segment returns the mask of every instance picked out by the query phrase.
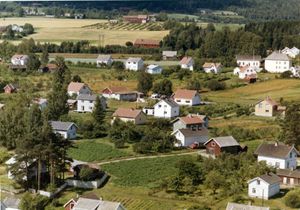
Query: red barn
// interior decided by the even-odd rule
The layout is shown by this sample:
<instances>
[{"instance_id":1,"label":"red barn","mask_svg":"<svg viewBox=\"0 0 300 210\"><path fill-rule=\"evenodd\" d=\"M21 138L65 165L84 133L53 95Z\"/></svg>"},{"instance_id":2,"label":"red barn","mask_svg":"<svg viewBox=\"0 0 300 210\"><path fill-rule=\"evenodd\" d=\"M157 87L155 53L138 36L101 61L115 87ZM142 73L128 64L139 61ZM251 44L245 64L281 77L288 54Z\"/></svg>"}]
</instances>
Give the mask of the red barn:
<instances>
[{"instance_id":1,"label":"red barn","mask_svg":"<svg viewBox=\"0 0 300 210\"><path fill-rule=\"evenodd\" d=\"M156 40L142 39L138 39L134 42L134 46L136 47L149 48L159 48L160 46L160 41Z\"/></svg>"},{"instance_id":2,"label":"red barn","mask_svg":"<svg viewBox=\"0 0 300 210\"><path fill-rule=\"evenodd\" d=\"M17 85L12 84L8 84L3 88L5 93L7 94L11 94L12 93L17 92L18 87L17 86Z\"/></svg>"},{"instance_id":3,"label":"red barn","mask_svg":"<svg viewBox=\"0 0 300 210\"><path fill-rule=\"evenodd\" d=\"M225 137L219 137L213 138L207 141L204 145L206 147L206 151L207 153L212 155L217 156L225 152L228 153L234 154L238 154L242 149L239 143L231 136L227 136Z\"/></svg>"}]
</instances>

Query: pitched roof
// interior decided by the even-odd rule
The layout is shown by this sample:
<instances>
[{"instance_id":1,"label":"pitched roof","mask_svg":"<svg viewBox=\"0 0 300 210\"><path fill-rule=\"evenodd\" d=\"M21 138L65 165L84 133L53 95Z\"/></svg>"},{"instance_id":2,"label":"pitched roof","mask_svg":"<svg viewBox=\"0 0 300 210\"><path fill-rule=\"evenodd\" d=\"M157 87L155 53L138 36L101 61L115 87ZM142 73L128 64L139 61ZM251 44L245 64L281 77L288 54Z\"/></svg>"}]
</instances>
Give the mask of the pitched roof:
<instances>
[{"instance_id":1,"label":"pitched roof","mask_svg":"<svg viewBox=\"0 0 300 210\"><path fill-rule=\"evenodd\" d=\"M256 60L254 61L259 60L260 61L261 60L261 56L257 55L252 56L254 55L237 55L236 58L238 60L242 60L251 61Z\"/></svg>"},{"instance_id":2,"label":"pitched roof","mask_svg":"<svg viewBox=\"0 0 300 210\"><path fill-rule=\"evenodd\" d=\"M221 63L215 63L205 62L203 66L203 68L209 68L216 67L217 68L221 66Z\"/></svg>"},{"instance_id":3,"label":"pitched roof","mask_svg":"<svg viewBox=\"0 0 300 210\"><path fill-rule=\"evenodd\" d=\"M267 58L264 59L267 60L271 60L286 61L290 61L290 59L286 54L278 52L279 51L274 51L274 52L270 54Z\"/></svg>"},{"instance_id":4,"label":"pitched roof","mask_svg":"<svg viewBox=\"0 0 300 210\"><path fill-rule=\"evenodd\" d=\"M178 90L173 94L173 98L184 99L189 99L191 100L194 96L198 94L199 93L195 90L180 89Z\"/></svg>"},{"instance_id":5,"label":"pitched roof","mask_svg":"<svg viewBox=\"0 0 300 210\"><path fill-rule=\"evenodd\" d=\"M106 61L111 59L113 57L110 55L99 54L97 58L97 60L102 61Z\"/></svg>"},{"instance_id":6,"label":"pitched roof","mask_svg":"<svg viewBox=\"0 0 300 210\"><path fill-rule=\"evenodd\" d=\"M100 205L101 201L101 200L92 199L80 197L76 203L73 208L73 210L93 210L95 209Z\"/></svg>"},{"instance_id":7,"label":"pitched roof","mask_svg":"<svg viewBox=\"0 0 300 210\"><path fill-rule=\"evenodd\" d=\"M206 136L208 135L208 129L204 128L202 128L199 130L183 129L179 129L172 133L180 132L186 137L191 137Z\"/></svg>"},{"instance_id":8,"label":"pitched roof","mask_svg":"<svg viewBox=\"0 0 300 210\"><path fill-rule=\"evenodd\" d=\"M115 86L111 86L113 87L108 87L103 90L102 89L102 94L106 89L107 91L107 89L113 93L125 93L130 92L127 87Z\"/></svg>"},{"instance_id":9,"label":"pitched roof","mask_svg":"<svg viewBox=\"0 0 300 210\"><path fill-rule=\"evenodd\" d=\"M295 169L297 170L283 169L277 169L276 174L279 176L283 176L287 177L296 178L300 179L300 170Z\"/></svg>"},{"instance_id":10,"label":"pitched roof","mask_svg":"<svg viewBox=\"0 0 300 210\"><path fill-rule=\"evenodd\" d=\"M184 56L180 62L180 64L185 64L186 65L190 63L193 59L192 57L185 56L185 58Z\"/></svg>"},{"instance_id":11,"label":"pitched roof","mask_svg":"<svg viewBox=\"0 0 300 210\"><path fill-rule=\"evenodd\" d=\"M179 106L174 100L170 99L164 99L160 100L157 104L163 101L173 108L174 107L179 107Z\"/></svg>"},{"instance_id":12,"label":"pitched roof","mask_svg":"<svg viewBox=\"0 0 300 210\"><path fill-rule=\"evenodd\" d=\"M211 141L213 140L221 147L239 146L241 145L231 136L226 136L224 137L216 137L209 140L203 145L205 145Z\"/></svg>"},{"instance_id":13,"label":"pitched roof","mask_svg":"<svg viewBox=\"0 0 300 210\"><path fill-rule=\"evenodd\" d=\"M10 88L8 89L14 90L18 89L18 86L19 85L10 83L6 85L3 89Z\"/></svg>"},{"instance_id":14,"label":"pitched roof","mask_svg":"<svg viewBox=\"0 0 300 210\"><path fill-rule=\"evenodd\" d=\"M280 177L273 173L269 173L265 174L258 177L271 185L277 183L281 181Z\"/></svg>"},{"instance_id":15,"label":"pitched roof","mask_svg":"<svg viewBox=\"0 0 300 210\"><path fill-rule=\"evenodd\" d=\"M97 95L95 94L81 94L79 95L78 95L76 99L79 100L84 100L95 101L97 97Z\"/></svg>"},{"instance_id":16,"label":"pitched roof","mask_svg":"<svg viewBox=\"0 0 300 210\"><path fill-rule=\"evenodd\" d=\"M117 210L120 205L121 207L121 203L108 201L101 201L101 205L98 205L100 206L96 209L99 210Z\"/></svg>"},{"instance_id":17,"label":"pitched roof","mask_svg":"<svg viewBox=\"0 0 300 210\"><path fill-rule=\"evenodd\" d=\"M68 86L68 91L78 92L86 85L84 83L76 82L70 82L70 84Z\"/></svg>"},{"instance_id":18,"label":"pitched roof","mask_svg":"<svg viewBox=\"0 0 300 210\"><path fill-rule=\"evenodd\" d=\"M20 200L21 199L10 197L8 197L3 200L3 204L8 208L13 208L17 209L19 208Z\"/></svg>"},{"instance_id":19,"label":"pitched roof","mask_svg":"<svg viewBox=\"0 0 300 210\"><path fill-rule=\"evenodd\" d=\"M143 62L142 58L138 57L132 57L128 58L126 62L138 62L142 60Z\"/></svg>"},{"instance_id":20,"label":"pitched roof","mask_svg":"<svg viewBox=\"0 0 300 210\"><path fill-rule=\"evenodd\" d=\"M278 105L276 101L275 101L269 96L267 96L265 100L260 101L259 103L263 101L265 101L271 105L274 106Z\"/></svg>"},{"instance_id":21,"label":"pitched roof","mask_svg":"<svg viewBox=\"0 0 300 210\"><path fill-rule=\"evenodd\" d=\"M144 39L136 39L134 43L134 45L155 45L159 46L160 45L160 41L158 40Z\"/></svg>"},{"instance_id":22,"label":"pitched roof","mask_svg":"<svg viewBox=\"0 0 300 210\"><path fill-rule=\"evenodd\" d=\"M265 207L255 206L244 204L233 203L229 202L227 205L226 210L270 210L270 208L269 207Z\"/></svg>"},{"instance_id":23,"label":"pitched roof","mask_svg":"<svg viewBox=\"0 0 300 210\"><path fill-rule=\"evenodd\" d=\"M69 128L73 125L75 125L77 127L75 123L71 122L54 121L50 121L51 125L53 129L54 130L58 130L65 131L69 130Z\"/></svg>"},{"instance_id":24,"label":"pitched roof","mask_svg":"<svg viewBox=\"0 0 300 210\"><path fill-rule=\"evenodd\" d=\"M140 110L127 108L119 108L113 113L113 117L129 118L135 119L139 114L144 113Z\"/></svg>"},{"instance_id":25,"label":"pitched roof","mask_svg":"<svg viewBox=\"0 0 300 210\"><path fill-rule=\"evenodd\" d=\"M29 58L28 55L20 54L16 54L12 56L12 59L28 59Z\"/></svg>"},{"instance_id":26,"label":"pitched roof","mask_svg":"<svg viewBox=\"0 0 300 210\"><path fill-rule=\"evenodd\" d=\"M293 146L286 145L278 143L268 144L270 143L263 143L256 149L257 150L253 153L260 156L264 156L278 158L283 158L287 157L292 149L295 149L295 150L297 153L299 155L297 150Z\"/></svg>"},{"instance_id":27,"label":"pitched roof","mask_svg":"<svg viewBox=\"0 0 300 210\"><path fill-rule=\"evenodd\" d=\"M168 57L173 57L177 56L177 51L164 51L163 50L162 55Z\"/></svg>"},{"instance_id":28,"label":"pitched roof","mask_svg":"<svg viewBox=\"0 0 300 210\"><path fill-rule=\"evenodd\" d=\"M174 121L174 122L180 120L187 125L194 124L196 124L203 123L206 117L206 115L205 115L189 114L189 115L182 117L180 117L175 120Z\"/></svg>"}]
</instances>

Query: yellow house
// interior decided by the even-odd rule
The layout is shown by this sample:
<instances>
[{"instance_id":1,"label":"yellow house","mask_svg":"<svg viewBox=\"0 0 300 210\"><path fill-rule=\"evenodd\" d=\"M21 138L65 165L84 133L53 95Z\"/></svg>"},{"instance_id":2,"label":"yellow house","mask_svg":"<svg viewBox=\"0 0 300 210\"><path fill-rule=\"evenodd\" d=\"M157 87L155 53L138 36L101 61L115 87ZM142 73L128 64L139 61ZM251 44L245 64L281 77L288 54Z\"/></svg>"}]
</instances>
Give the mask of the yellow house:
<instances>
[{"instance_id":1,"label":"yellow house","mask_svg":"<svg viewBox=\"0 0 300 210\"><path fill-rule=\"evenodd\" d=\"M112 122L117 118L124 122L132 122L137 125L145 124L147 119L146 118L146 114L141 110L132 109L128 108L119 108L114 112Z\"/></svg>"},{"instance_id":2,"label":"yellow house","mask_svg":"<svg viewBox=\"0 0 300 210\"><path fill-rule=\"evenodd\" d=\"M259 102L255 105L255 114L256 116L271 117L275 116L276 112L277 112L278 104L268 96L266 99Z\"/></svg>"}]
</instances>

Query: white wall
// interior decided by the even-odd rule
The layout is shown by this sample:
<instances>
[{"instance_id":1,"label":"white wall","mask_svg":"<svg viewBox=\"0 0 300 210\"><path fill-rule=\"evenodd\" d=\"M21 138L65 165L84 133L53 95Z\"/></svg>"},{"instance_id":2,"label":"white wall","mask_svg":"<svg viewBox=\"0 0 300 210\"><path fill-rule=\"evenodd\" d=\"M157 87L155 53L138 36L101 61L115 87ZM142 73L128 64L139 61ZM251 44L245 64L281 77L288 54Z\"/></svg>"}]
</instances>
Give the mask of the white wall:
<instances>
[{"instance_id":1,"label":"white wall","mask_svg":"<svg viewBox=\"0 0 300 210\"><path fill-rule=\"evenodd\" d=\"M260 61L258 60L237 60L237 65L242 67L247 66L259 67L260 65Z\"/></svg>"},{"instance_id":2,"label":"white wall","mask_svg":"<svg viewBox=\"0 0 300 210\"><path fill-rule=\"evenodd\" d=\"M78 100L77 103L77 112L92 112L94 107L94 101L82 100Z\"/></svg>"},{"instance_id":3,"label":"white wall","mask_svg":"<svg viewBox=\"0 0 300 210\"><path fill-rule=\"evenodd\" d=\"M169 106L166 102L162 101L161 102L156 104L154 107L154 115L155 117L164 118L171 118L179 116L179 106L177 107L173 107Z\"/></svg>"},{"instance_id":4,"label":"white wall","mask_svg":"<svg viewBox=\"0 0 300 210\"><path fill-rule=\"evenodd\" d=\"M199 105L201 101L201 99L200 95L195 95L197 96L194 96L192 100L187 99L175 98L174 99L177 104L183 106L190 106Z\"/></svg>"},{"instance_id":5,"label":"white wall","mask_svg":"<svg viewBox=\"0 0 300 210\"><path fill-rule=\"evenodd\" d=\"M78 91L79 92L73 91L68 91L68 95L71 96L75 94L77 95L84 94L91 94L92 93L90 89L86 86L85 86Z\"/></svg>"},{"instance_id":6,"label":"white wall","mask_svg":"<svg viewBox=\"0 0 300 210\"><path fill-rule=\"evenodd\" d=\"M253 180L248 184L248 196L253 197L268 199L273 196L280 192L280 187L279 183L273 184L274 185L269 185L268 183L261 179L258 178ZM258 184L257 180L260 180L260 184ZM255 189L255 192L253 192L253 189Z\"/></svg>"},{"instance_id":7,"label":"white wall","mask_svg":"<svg viewBox=\"0 0 300 210\"><path fill-rule=\"evenodd\" d=\"M265 68L268 72L275 73L281 73L285 71L287 71L291 68L292 64L291 66L291 61L285 61L269 60L265 60Z\"/></svg>"},{"instance_id":8,"label":"white wall","mask_svg":"<svg viewBox=\"0 0 300 210\"><path fill-rule=\"evenodd\" d=\"M297 166L297 159L295 157L296 153L294 151L292 155L294 157L290 158L283 159L268 157L262 156L258 156L258 161L265 161L267 165L271 166L277 168L275 167L282 169L291 169L291 168L295 169ZM280 166L276 166L276 162L278 165Z\"/></svg>"},{"instance_id":9,"label":"white wall","mask_svg":"<svg viewBox=\"0 0 300 210\"><path fill-rule=\"evenodd\" d=\"M178 132L175 134L175 138L180 141L180 144L175 144L175 146L181 146L186 147L196 142L201 143L199 144L203 144L209 139L208 136L202 136L188 137L184 137L184 135L180 132Z\"/></svg>"},{"instance_id":10,"label":"white wall","mask_svg":"<svg viewBox=\"0 0 300 210\"><path fill-rule=\"evenodd\" d=\"M126 69L135 71L142 70L144 66L144 62L141 60L138 62L130 62L126 61Z\"/></svg>"}]
</instances>

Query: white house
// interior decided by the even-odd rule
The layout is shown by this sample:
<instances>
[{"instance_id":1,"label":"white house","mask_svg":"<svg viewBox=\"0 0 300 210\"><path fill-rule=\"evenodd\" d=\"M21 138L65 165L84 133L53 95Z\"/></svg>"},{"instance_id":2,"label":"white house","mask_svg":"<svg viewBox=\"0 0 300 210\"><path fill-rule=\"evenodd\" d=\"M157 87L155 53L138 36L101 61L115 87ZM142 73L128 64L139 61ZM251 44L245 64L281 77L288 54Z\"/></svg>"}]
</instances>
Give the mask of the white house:
<instances>
[{"instance_id":1,"label":"white house","mask_svg":"<svg viewBox=\"0 0 300 210\"><path fill-rule=\"evenodd\" d=\"M268 173L250 180L248 182L248 196L251 197L259 198L267 200L280 192L280 184L281 180L280 177L275 174L271 173Z\"/></svg>"},{"instance_id":2,"label":"white house","mask_svg":"<svg viewBox=\"0 0 300 210\"><path fill-rule=\"evenodd\" d=\"M126 62L125 67L127 70L131 70L135 71L142 70L144 67L144 60L143 62L142 58L128 58Z\"/></svg>"},{"instance_id":3,"label":"white house","mask_svg":"<svg viewBox=\"0 0 300 210\"><path fill-rule=\"evenodd\" d=\"M127 108L119 108L113 113L112 118L113 116L112 123L117 119L117 118L124 122L131 122L135 124L136 125L140 125L145 124L147 119L146 115L142 110Z\"/></svg>"},{"instance_id":4,"label":"white house","mask_svg":"<svg viewBox=\"0 0 300 210\"><path fill-rule=\"evenodd\" d=\"M94 95L86 94L81 94L76 97L77 102L77 112L92 112L94 107L97 96L98 95L92 94ZM106 109L107 105L106 103L106 99L104 97L100 96L99 95L103 109Z\"/></svg>"},{"instance_id":5,"label":"white house","mask_svg":"<svg viewBox=\"0 0 300 210\"><path fill-rule=\"evenodd\" d=\"M13 56L12 55L11 62L14 66L15 65L24 66L28 63L29 57L28 55L16 54Z\"/></svg>"},{"instance_id":6,"label":"white house","mask_svg":"<svg viewBox=\"0 0 300 210\"><path fill-rule=\"evenodd\" d=\"M184 56L180 62L180 65L182 69L187 69L191 71L195 70L194 69L194 59L191 57L189 57L185 56L185 58Z\"/></svg>"},{"instance_id":7,"label":"white house","mask_svg":"<svg viewBox=\"0 0 300 210\"><path fill-rule=\"evenodd\" d=\"M203 66L203 68L204 72L208 73L212 73L215 74L220 73L221 69L221 63L213 63L205 62Z\"/></svg>"},{"instance_id":8,"label":"white house","mask_svg":"<svg viewBox=\"0 0 300 210\"><path fill-rule=\"evenodd\" d=\"M53 121L50 121L51 127L52 125L53 132L59 134L65 139L76 139L76 135L77 131L78 128L76 124L72 122L71 122Z\"/></svg>"},{"instance_id":9,"label":"white house","mask_svg":"<svg viewBox=\"0 0 300 210\"><path fill-rule=\"evenodd\" d=\"M163 60L173 59L177 59L177 51L163 51L162 54Z\"/></svg>"},{"instance_id":10,"label":"white house","mask_svg":"<svg viewBox=\"0 0 300 210\"><path fill-rule=\"evenodd\" d=\"M90 88L85 83L75 82L70 82L69 86L68 84L68 89L67 89L69 97L70 96L75 95L79 96L77 95L84 94L91 94L92 92Z\"/></svg>"},{"instance_id":11,"label":"white house","mask_svg":"<svg viewBox=\"0 0 300 210\"><path fill-rule=\"evenodd\" d=\"M253 78L257 79L257 71L256 73L257 68L252 66L245 66L241 67L237 67L235 68L233 73L234 75L238 75L239 79L242 79Z\"/></svg>"},{"instance_id":12,"label":"white house","mask_svg":"<svg viewBox=\"0 0 300 210\"><path fill-rule=\"evenodd\" d=\"M7 197L2 201L0 201L0 210L20 210L19 206L21 201L20 199L12 197Z\"/></svg>"},{"instance_id":13,"label":"white house","mask_svg":"<svg viewBox=\"0 0 300 210\"><path fill-rule=\"evenodd\" d=\"M290 69L292 66L292 62L288 55L282 53L277 51L275 51L266 58L265 59L265 70L272 73L282 73L282 72L290 70Z\"/></svg>"},{"instance_id":14,"label":"white house","mask_svg":"<svg viewBox=\"0 0 300 210\"><path fill-rule=\"evenodd\" d=\"M152 74L161 74L162 70L163 70L161 66L153 64L152 64L148 66L147 65L146 71L147 73Z\"/></svg>"},{"instance_id":15,"label":"white house","mask_svg":"<svg viewBox=\"0 0 300 210\"><path fill-rule=\"evenodd\" d=\"M110 55L100 55L102 54L98 55L97 60L96 58L97 67L106 66L111 66L113 62L112 56Z\"/></svg>"},{"instance_id":16,"label":"white house","mask_svg":"<svg viewBox=\"0 0 300 210\"><path fill-rule=\"evenodd\" d=\"M296 169L297 165L297 157L299 153L294 146L290 146L282 144L279 144L277 141L276 143L268 144L269 143L264 143L259 146L255 152L258 161L265 161L267 165L277 168L282 169Z\"/></svg>"},{"instance_id":17,"label":"white house","mask_svg":"<svg viewBox=\"0 0 300 210\"><path fill-rule=\"evenodd\" d=\"M179 89L172 95L172 97L177 104L181 106L192 106L199 105L201 102L201 98L199 92L195 90Z\"/></svg>"},{"instance_id":18,"label":"white house","mask_svg":"<svg viewBox=\"0 0 300 210\"><path fill-rule=\"evenodd\" d=\"M115 86L113 87L108 87L102 90L102 96L109 99L113 99L123 101L136 101L139 95L137 91L131 91L126 88L127 87L122 87Z\"/></svg>"},{"instance_id":19,"label":"white house","mask_svg":"<svg viewBox=\"0 0 300 210\"><path fill-rule=\"evenodd\" d=\"M12 30L16 32L20 32L20 33L24 31L24 30L23 26L20 26L16 24L13 24L12 26Z\"/></svg>"},{"instance_id":20,"label":"white house","mask_svg":"<svg viewBox=\"0 0 300 210\"><path fill-rule=\"evenodd\" d=\"M150 116L154 116L154 107L145 107L141 110L147 115Z\"/></svg>"},{"instance_id":21,"label":"white house","mask_svg":"<svg viewBox=\"0 0 300 210\"><path fill-rule=\"evenodd\" d=\"M185 147L189 146L194 143L197 143L203 145L209 139L208 135L208 131L207 128L203 127L200 129L195 130L183 128L182 129L178 129L172 133L178 141L179 142L175 143L175 146L180 147Z\"/></svg>"},{"instance_id":22,"label":"white house","mask_svg":"<svg viewBox=\"0 0 300 210\"><path fill-rule=\"evenodd\" d=\"M237 55L236 57L237 63L237 65L242 67L246 66L250 66L254 67L259 68L261 64L261 56L252 55L254 56L246 55Z\"/></svg>"},{"instance_id":23,"label":"white house","mask_svg":"<svg viewBox=\"0 0 300 210\"><path fill-rule=\"evenodd\" d=\"M300 50L296 47L290 48L286 47L282 50L281 51L281 52L288 55L289 57L294 58L300 54Z\"/></svg>"},{"instance_id":24,"label":"white house","mask_svg":"<svg viewBox=\"0 0 300 210\"><path fill-rule=\"evenodd\" d=\"M180 111L179 106L178 104L171 99L163 99L154 105L154 117L163 118L171 118L179 116Z\"/></svg>"}]
</instances>

